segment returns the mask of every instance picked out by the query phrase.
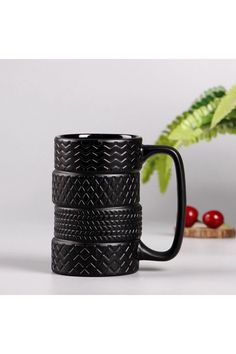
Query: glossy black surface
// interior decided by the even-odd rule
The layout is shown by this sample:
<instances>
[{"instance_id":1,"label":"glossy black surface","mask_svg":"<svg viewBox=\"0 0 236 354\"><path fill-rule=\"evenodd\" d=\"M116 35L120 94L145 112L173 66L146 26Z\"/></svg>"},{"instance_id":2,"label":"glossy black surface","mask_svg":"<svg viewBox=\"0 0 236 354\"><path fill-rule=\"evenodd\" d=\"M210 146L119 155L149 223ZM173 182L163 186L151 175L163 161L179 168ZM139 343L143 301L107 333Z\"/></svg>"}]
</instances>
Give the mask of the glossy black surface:
<instances>
[{"instance_id":1,"label":"glossy black surface","mask_svg":"<svg viewBox=\"0 0 236 354\"><path fill-rule=\"evenodd\" d=\"M53 173L53 201L55 205L54 237L52 241L52 270L57 273L65 275L84 276L101 276L131 274L137 271L140 259L164 261L171 259L178 253L182 242L185 214L185 185L183 164L180 155L175 149L164 146L149 146L142 145L142 138L128 134L72 134L55 137L55 169ZM165 153L172 157L175 164L177 177L178 207L176 230L172 246L168 251L162 252L151 250L140 241L142 226L142 211L140 203L140 179L139 172L144 161L150 156L157 153Z\"/></svg>"}]
</instances>

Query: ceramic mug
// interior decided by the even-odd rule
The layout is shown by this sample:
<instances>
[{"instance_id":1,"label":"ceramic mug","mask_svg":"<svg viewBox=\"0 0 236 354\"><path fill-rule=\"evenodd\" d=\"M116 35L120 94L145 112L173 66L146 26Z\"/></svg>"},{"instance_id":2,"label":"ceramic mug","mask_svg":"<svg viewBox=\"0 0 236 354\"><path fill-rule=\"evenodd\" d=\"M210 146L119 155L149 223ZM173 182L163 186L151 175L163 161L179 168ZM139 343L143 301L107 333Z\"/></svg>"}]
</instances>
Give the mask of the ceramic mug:
<instances>
[{"instance_id":1,"label":"ceramic mug","mask_svg":"<svg viewBox=\"0 0 236 354\"><path fill-rule=\"evenodd\" d=\"M184 169L180 154L173 148L168 146L142 145L142 137L126 134L70 134L55 137L55 169L53 173L53 200L55 207L54 237L52 241L52 271L59 274L77 276L99 276L120 275L134 273L139 269L139 260L167 261L176 256L180 249L182 241L185 218L186 199ZM145 160L152 155L161 153L169 155L174 160L177 178L178 210L174 239L171 247L166 251L161 252L150 249L140 240L142 227L142 211L140 203L140 171Z\"/></svg>"}]
</instances>

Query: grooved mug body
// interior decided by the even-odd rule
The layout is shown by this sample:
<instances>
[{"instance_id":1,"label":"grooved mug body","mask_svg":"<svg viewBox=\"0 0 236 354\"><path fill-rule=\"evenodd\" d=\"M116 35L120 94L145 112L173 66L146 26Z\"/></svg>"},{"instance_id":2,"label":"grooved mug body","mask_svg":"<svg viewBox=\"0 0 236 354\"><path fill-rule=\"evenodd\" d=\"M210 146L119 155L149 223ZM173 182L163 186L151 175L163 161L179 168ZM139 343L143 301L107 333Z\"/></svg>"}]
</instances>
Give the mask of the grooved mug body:
<instances>
[{"instance_id":1,"label":"grooved mug body","mask_svg":"<svg viewBox=\"0 0 236 354\"><path fill-rule=\"evenodd\" d=\"M133 135L103 134L74 134L55 137L55 169L53 173L53 201L55 205L54 236L52 243L52 270L59 274L79 276L102 276L127 274L137 272L139 265L139 259L148 251L140 247L140 242L142 223L142 211L140 203L140 171L144 158L144 152L142 146L142 138Z\"/></svg>"}]
</instances>

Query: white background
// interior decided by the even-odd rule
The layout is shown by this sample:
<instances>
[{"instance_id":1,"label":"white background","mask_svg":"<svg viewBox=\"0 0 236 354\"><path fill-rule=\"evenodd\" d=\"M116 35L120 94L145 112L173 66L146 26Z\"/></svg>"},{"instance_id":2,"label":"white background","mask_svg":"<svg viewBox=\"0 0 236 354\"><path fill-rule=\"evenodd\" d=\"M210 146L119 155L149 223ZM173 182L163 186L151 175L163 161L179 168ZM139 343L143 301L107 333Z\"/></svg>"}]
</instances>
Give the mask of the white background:
<instances>
[{"instance_id":1,"label":"white background","mask_svg":"<svg viewBox=\"0 0 236 354\"><path fill-rule=\"evenodd\" d=\"M1 1L1 11L0 32L1 42L0 53L3 58L55 58L88 58L184 58L235 58L235 2L231 0L219 1L204 0L194 1L185 0L160 2L151 0L141 1L126 0L117 2L108 0L94 1L66 1L54 0L39 1L24 0L20 2L15 0ZM127 351L143 352L157 350L163 353L190 353L208 352L221 353L224 349L228 353L235 353L234 326L235 310L234 297L139 297L111 297L103 298L93 297L79 298L63 297L57 298L9 297L1 300L1 328L2 338L1 342L4 353L27 353L47 351L61 353L78 350L87 353L95 352L104 353ZM119 341L116 340L115 332L119 334ZM70 328L74 329L72 338Z\"/></svg>"},{"instance_id":2,"label":"white background","mask_svg":"<svg viewBox=\"0 0 236 354\"><path fill-rule=\"evenodd\" d=\"M234 82L235 60L5 60L0 62L0 95L2 99L0 114L2 120L1 143L1 185L0 214L1 224L0 247L0 294L15 294L236 294L234 278L236 267L235 240L205 240L185 239L180 254L169 263L140 262L140 271L132 276L123 278L99 279L64 277L52 274L50 268L50 243L53 236L53 205L51 199L51 174L53 169L54 141L55 134L90 132L129 133L142 135L145 143L153 143L166 124L188 107L205 89L221 84L229 88ZM213 208L221 210L225 216L226 222L235 225L235 155L236 141L235 136L221 136L209 143L201 143L181 150L185 165L188 203L195 205L201 213ZM147 185L141 185L141 201L144 213L142 238L145 243L156 250L168 249L173 239L176 210L176 185L173 177L167 193L160 195L156 174Z\"/></svg>"},{"instance_id":3,"label":"white background","mask_svg":"<svg viewBox=\"0 0 236 354\"><path fill-rule=\"evenodd\" d=\"M53 213L53 206L51 202L51 173L53 169L53 139L56 134L87 132L128 133L142 135L144 143L152 144L165 127L167 123L186 110L195 99L207 89L219 85L229 88L235 83L236 60L1 60L0 65L0 104L1 130L0 149L5 152L1 156L0 217L9 229L19 222L52 223ZM236 190L235 177L236 163L235 159L236 137L227 135L218 137L209 143L203 142L180 150L185 163L188 203L197 207L201 214L210 209L219 209L224 213L226 222L235 225L235 210ZM144 212L144 222L171 223L174 227L176 208L176 193L175 178L172 178L167 194L161 195L158 188L157 178L155 174L149 183L141 186L141 201Z\"/></svg>"}]
</instances>

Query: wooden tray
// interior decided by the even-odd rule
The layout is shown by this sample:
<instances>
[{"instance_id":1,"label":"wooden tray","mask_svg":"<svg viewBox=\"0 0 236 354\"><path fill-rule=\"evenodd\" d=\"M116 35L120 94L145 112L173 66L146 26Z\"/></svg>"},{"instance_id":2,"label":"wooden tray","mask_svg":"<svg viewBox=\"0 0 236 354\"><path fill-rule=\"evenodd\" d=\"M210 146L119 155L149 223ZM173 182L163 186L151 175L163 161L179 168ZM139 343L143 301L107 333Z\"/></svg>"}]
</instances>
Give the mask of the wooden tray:
<instances>
[{"instance_id":1,"label":"wooden tray","mask_svg":"<svg viewBox=\"0 0 236 354\"><path fill-rule=\"evenodd\" d=\"M199 227L192 227L188 228L185 228L184 231L184 235L185 237L202 238L232 238L236 236L236 231L234 228L228 227L220 227L216 229Z\"/></svg>"}]
</instances>

